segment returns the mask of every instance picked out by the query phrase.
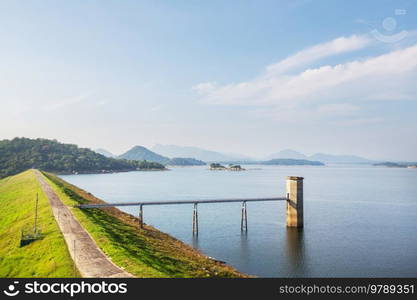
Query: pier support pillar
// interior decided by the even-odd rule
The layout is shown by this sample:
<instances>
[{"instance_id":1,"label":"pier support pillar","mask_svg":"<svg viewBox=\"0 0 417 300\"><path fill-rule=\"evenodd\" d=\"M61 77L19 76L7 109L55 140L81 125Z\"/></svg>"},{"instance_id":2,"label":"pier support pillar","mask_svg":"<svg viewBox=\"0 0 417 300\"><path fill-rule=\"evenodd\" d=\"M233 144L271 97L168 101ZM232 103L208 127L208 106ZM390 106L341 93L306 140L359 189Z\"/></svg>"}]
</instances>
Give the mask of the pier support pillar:
<instances>
[{"instance_id":1,"label":"pier support pillar","mask_svg":"<svg viewBox=\"0 0 417 300\"><path fill-rule=\"evenodd\" d=\"M247 232L247 214L246 201L243 201L242 204L241 221L241 231L243 231Z\"/></svg>"},{"instance_id":2,"label":"pier support pillar","mask_svg":"<svg viewBox=\"0 0 417 300\"><path fill-rule=\"evenodd\" d=\"M139 216L140 228L143 228L143 205L140 205Z\"/></svg>"},{"instance_id":3,"label":"pier support pillar","mask_svg":"<svg viewBox=\"0 0 417 300\"><path fill-rule=\"evenodd\" d=\"M194 203L193 216L193 225L192 229L193 231L193 235L198 236L198 216L197 203Z\"/></svg>"},{"instance_id":4,"label":"pier support pillar","mask_svg":"<svg viewBox=\"0 0 417 300\"><path fill-rule=\"evenodd\" d=\"M291 227L302 228L303 226L303 177L289 176L288 175L286 183L287 201L286 221L287 227Z\"/></svg>"}]
</instances>

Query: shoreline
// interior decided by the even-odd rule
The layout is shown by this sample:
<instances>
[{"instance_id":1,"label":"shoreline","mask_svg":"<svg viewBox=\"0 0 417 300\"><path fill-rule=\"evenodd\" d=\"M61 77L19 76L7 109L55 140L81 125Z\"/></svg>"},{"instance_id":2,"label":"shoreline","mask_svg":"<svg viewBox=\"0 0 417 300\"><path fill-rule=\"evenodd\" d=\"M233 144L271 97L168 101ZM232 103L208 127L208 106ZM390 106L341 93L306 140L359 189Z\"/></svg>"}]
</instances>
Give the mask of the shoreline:
<instances>
[{"instance_id":1,"label":"shoreline","mask_svg":"<svg viewBox=\"0 0 417 300\"><path fill-rule=\"evenodd\" d=\"M143 228L139 228L139 218L113 207L99 209L83 210L75 207L76 204L85 203L107 203L88 192L71 184L51 173L42 172L54 185L60 196L64 197L63 201L71 210L80 223L92 236L97 244L117 265L133 275L139 277L174 277L183 278L190 277L194 278L211 277L253 277L237 270L223 261L212 258L182 241L145 223ZM145 262L160 257L155 264L160 266L158 269L153 269L153 264L149 265ZM125 236L123 243L113 237L118 235ZM141 264L151 269L143 273ZM166 269L165 273L153 274L161 271L159 268ZM142 256L151 255L143 261ZM172 266L169 261L176 261ZM106 232L112 233L106 237ZM126 256L126 251L132 254ZM169 263L165 267L165 260ZM118 259L113 260L113 256Z\"/></svg>"},{"instance_id":2,"label":"shoreline","mask_svg":"<svg viewBox=\"0 0 417 300\"><path fill-rule=\"evenodd\" d=\"M158 169L152 168L154 169L148 169L128 170L109 171L99 172L87 172L89 171L83 172L66 172L48 171L44 171L47 172L52 173L58 175L92 175L111 174L119 173L138 172L147 172L166 171L170 171L170 169L166 168L162 169Z\"/></svg>"}]
</instances>

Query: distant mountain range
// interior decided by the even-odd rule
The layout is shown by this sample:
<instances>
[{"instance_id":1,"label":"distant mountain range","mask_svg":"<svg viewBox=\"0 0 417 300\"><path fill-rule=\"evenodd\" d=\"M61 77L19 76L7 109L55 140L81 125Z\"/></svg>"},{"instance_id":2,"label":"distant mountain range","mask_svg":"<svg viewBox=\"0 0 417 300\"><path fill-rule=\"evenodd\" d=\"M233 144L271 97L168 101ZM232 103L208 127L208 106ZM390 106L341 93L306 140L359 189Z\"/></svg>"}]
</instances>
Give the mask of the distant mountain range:
<instances>
[{"instance_id":1,"label":"distant mountain range","mask_svg":"<svg viewBox=\"0 0 417 300\"><path fill-rule=\"evenodd\" d=\"M321 153L317 153L309 156L291 149L286 149L270 155L262 159L256 159L248 156L232 153L225 153L194 147L171 145L165 145L157 144L150 150L141 146L136 146L118 157L105 149L98 149L94 151L107 157L120 158L134 160L145 160L160 163L166 165L202 165L206 162L220 162L224 163L229 162L238 162L242 164L251 164L262 161L266 161L278 159L285 159L302 160L326 163L362 164L372 164L376 162L365 158L353 155L337 155Z\"/></svg>"},{"instance_id":2,"label":"distant mountain range","mask_svg":"<svg viewBox=\"0 0 417 300\"><path fill-rule=\"evenodd\" d=\"M176 157L169 160L168 165L177 166L192 166L205 165L207 164L203 161L192 158L186 158Z\"/></svg>"},{"instance_id":3,"label":"distant mountain range","mask_svg":"<svg viewBox=\"0 0 417 300\"><path fill-rule=\"evenodd\" d=\"M100 154L106 157L112 158L116 158L117 156L106 150L101 148L93 150L95 151L95 152Z\"/></svg>"},{"instance_id":4,"label":"distant mountain range","mask_svg":"<svg viewBox=\"0 0 417 300\"><path fill-rule=\"evenodd\" d=\"M325 165L325 164L319 161L314 161L302 159L293 159L281 158L279 159L273 159L265 161L260 161L262 160L256 161L257 160L245 161L229 161L221 162L222 164L237 165L272 165L293 166L303 165L316 166L321 166Z\"/></svg>"},{"instance_id":5,"label":"distant mountain range","mask_svg":"<svg viewBox=\"0 0 417 300\"><path fill-rule=\"evenodd\" d=\"M284 158L291 159L307 159L309 158L305 155L301 153L294 150L288 149L286 149L270 155L265 158L269 160L272 159L286 159Z\"/></svg>"},{"instance_id":6,"label":"distant mountain range","mask_svg":"<svg viewBox=\"0 0 417 300\"><path fill-rule=\"evenodd\" d=\"M119 158L130 160L143 160L157 162L163 164L168 164L170 160L170 158L160 155L142 146L134 146L134 147L118 157Z\"/></svg>"},{"instance_id":7,"label":"distant mountain range","mask_svg":"<svg viewBox=\"0 0 417 300\"><path fill-rule=\"evenodd\" d=\"M351 155L334 155L330 154L318 153L308 156L294 150L286 149L268 156L267 159L281 159L285 158L292 159L305 159L315 161L319 161L325 163L354 163L358 164L369 163L373 163L373 161L362 157Z\"/></svg>"},{"instance_id":8,"label":"distant mountain range","mask_svg":"<svg viewBox=\"0 0 417 300\"><path fill-rule=\"evenodd\" d=\"M138 161L145 161L158 163L163 165L182 166L207 165L204 161L203 161L188 157L177 157L171 158L161 155L150 150L145 147L141 146L135 146L129 150L121 155L117 156L108 151L104 149L97 149L94 151L107 157L122 159Z\"/></svg>"},{"instance_id":9,"label":"distant mountain range","mask_svg":"<svg viewBox=\"0 0 417 300\"><path fill-rule=\"evenodd\" d=\"M321 161L327 163L355 163L359 164L364 163L370 163L374 162L370 160L362 157L351 155L334 155L328 154L318 153L308 157L309 159Z\"/></svg>"},{"instance_id":10,"label":"distant mountain range","mask_svg":"<svg viewBox=\"0 0 417 300\"><path fill-rule=\"evenodd\" d=\"M244 155L229 153L223 153L204 149L196 147L181 146L173 145L165 145L157 144L151 149L155 152L168 157L190 157L207 162L229 161L244 160L252 160L252 158Z\"/></svg>"}]
</instances>

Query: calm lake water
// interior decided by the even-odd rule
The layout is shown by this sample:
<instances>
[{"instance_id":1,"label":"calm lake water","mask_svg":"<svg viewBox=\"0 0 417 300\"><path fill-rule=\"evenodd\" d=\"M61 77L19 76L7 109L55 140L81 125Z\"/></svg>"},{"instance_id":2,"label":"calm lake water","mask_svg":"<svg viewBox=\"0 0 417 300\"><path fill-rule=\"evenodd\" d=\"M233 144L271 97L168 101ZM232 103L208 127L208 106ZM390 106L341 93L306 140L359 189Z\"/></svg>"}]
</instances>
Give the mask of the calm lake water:
<instances>
[{"instance_id":1,"label":"calm lake water","mask_svg":"<svg viewBox=\"0 0 417 300\"><path fill-rule=\"evenodd\" d=\"M206 167L173 168L164 172L136 172L96 175L74 175L61 177L108 202L115 202L248 197L281 197L285 195L285 176L291 175L304 177L304 204L305 230L287 229L285 223L285 202L260 202L248 203L248 234L241 234L240 227L241 203L200 204L198 208L199 216L199 238L192 237L192 205L144 206L144 221L199 249L207 255L224 261L243 272L264 277L417 277L417 170L363 166L335 166L317 167L245 166L250 170L243 172L209 171ZM124 211L138 216L138 207L124 207Z\"/></svg>"}]
</instances>

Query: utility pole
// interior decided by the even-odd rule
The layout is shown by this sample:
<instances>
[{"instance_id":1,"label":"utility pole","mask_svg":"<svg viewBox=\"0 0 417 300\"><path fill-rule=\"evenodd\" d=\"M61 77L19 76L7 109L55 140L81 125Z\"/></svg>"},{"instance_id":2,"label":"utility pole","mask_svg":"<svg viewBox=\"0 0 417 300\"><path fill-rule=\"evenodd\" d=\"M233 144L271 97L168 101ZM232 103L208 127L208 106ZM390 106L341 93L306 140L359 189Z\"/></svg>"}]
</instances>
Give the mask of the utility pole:
<instances>
[{"instance_id":1,"label":"utility pole","mask_svg":"<svg viewBox=\"0 0 417 300\"><path fill-rule=\"evenodd\" d=\"M38 233L37 232L37 226L38 210L38 193L36 193L36 198L35 211L35 215L34 230L34 234Z\"/></svg>"},{"instance_id":2,"label":"utility pole","mask_svg":"<svg viewBox=\"0 0 417 300\"><path fill-rule=\"evenodd\" d=\"M77 262L76 255L76 241L74 238L73 243L73 258L74 256L73 263L73 267L74 277L76 277L77 276L76 271L76 260Z\"/></svg>"}]
</instances>

